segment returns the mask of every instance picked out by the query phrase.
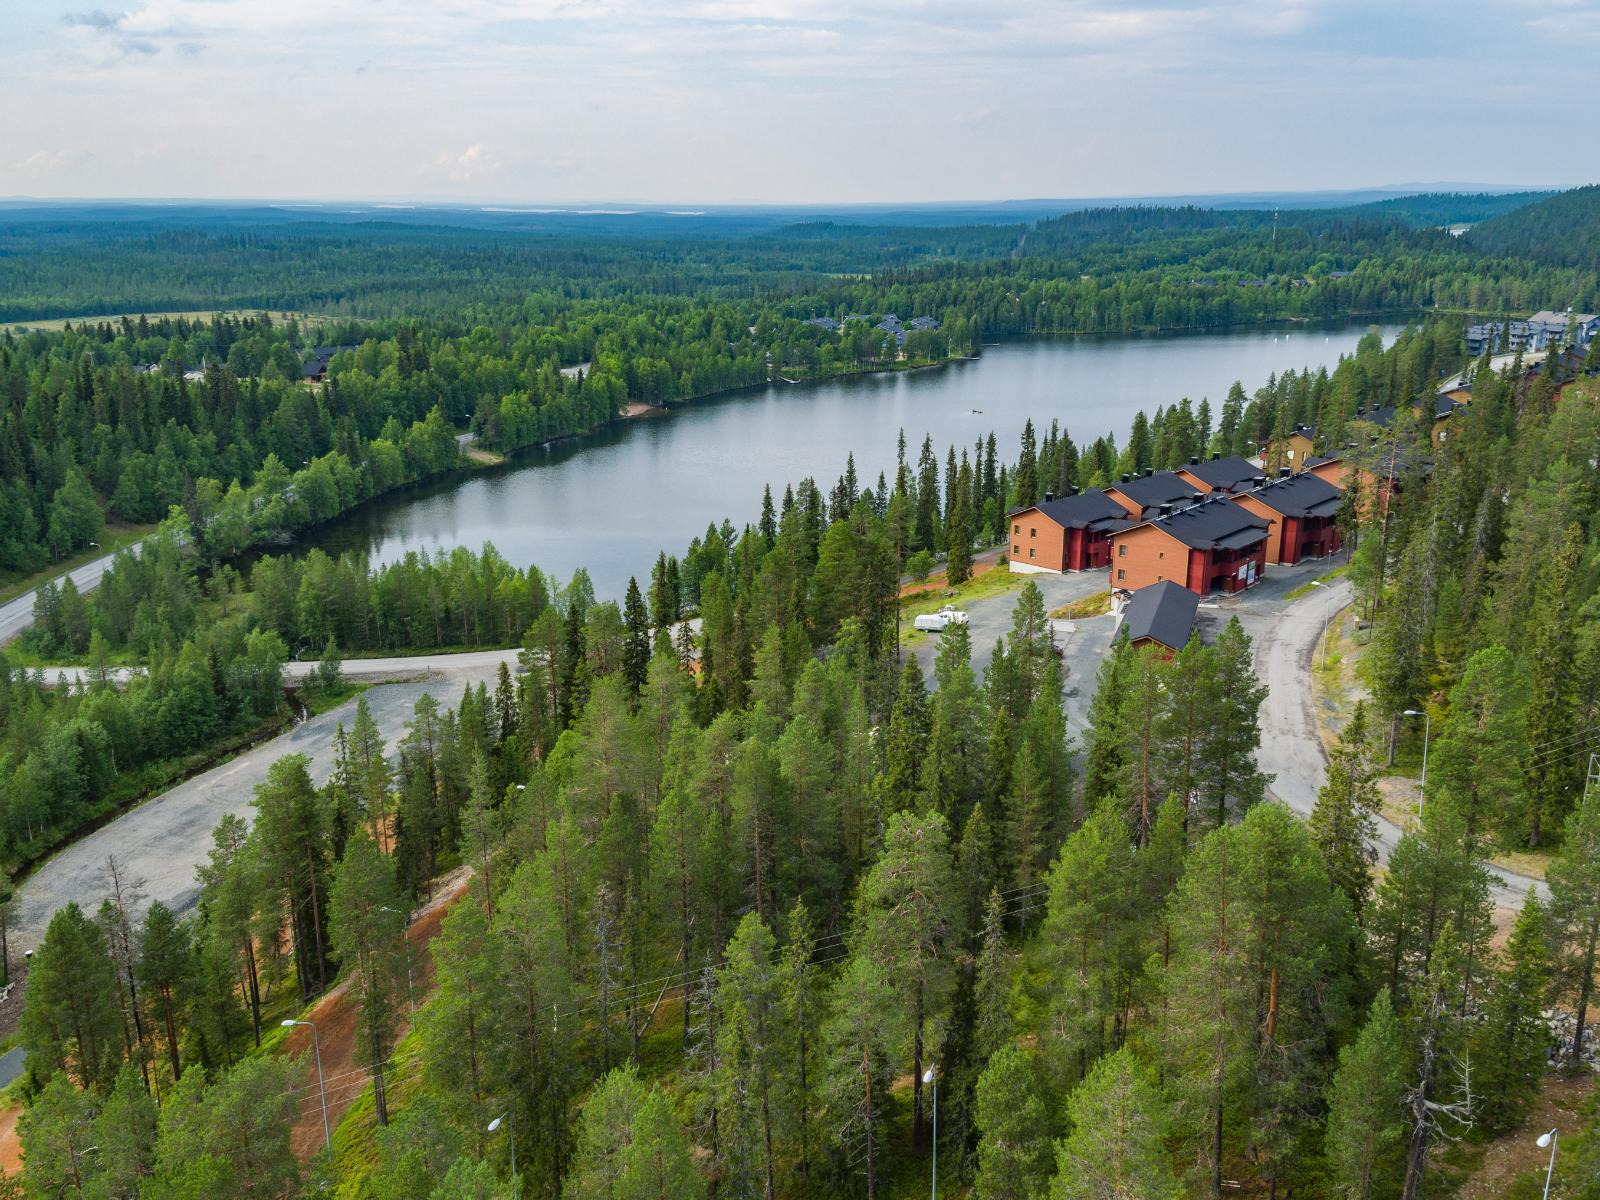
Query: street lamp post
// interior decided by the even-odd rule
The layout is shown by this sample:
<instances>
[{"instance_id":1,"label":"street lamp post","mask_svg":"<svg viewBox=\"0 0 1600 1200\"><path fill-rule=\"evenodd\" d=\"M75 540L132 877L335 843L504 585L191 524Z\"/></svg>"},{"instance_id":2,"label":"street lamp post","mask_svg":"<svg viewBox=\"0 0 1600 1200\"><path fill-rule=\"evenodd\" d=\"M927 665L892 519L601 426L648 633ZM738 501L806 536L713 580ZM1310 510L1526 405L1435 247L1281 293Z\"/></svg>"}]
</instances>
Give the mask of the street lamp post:
<instances>
[{"instance_id":1,"label":"street lamp post","mask_svg":"<svg viewBox=\"0 0 1600 1200\"><path fill-rule=\"evenodd\" d=\"M321 1106L325 1137L325 1147L331 1154L331 1134L328 1115L325 1085L320 1057L320 1047L318 1031L314 1023L306 1020L284 1019L281 1023L285 1028L301 1025L311 1027L312 1032Z\"/></svg>"},{"instance_id":2,"label":"street lamp post","mask_svg":"<svg viewBox=\"0 0 1600 1200\"><path fill-rule=\"evenodd\" d=\"M402 938L405 949L408 991L408 1007L411 1023L414 1028L415 1010L412 957L409 936L409 928L402 930ZM401 916L408 919L409 925L409 915L388 906L381 906L381 911Z\"/></svg>"},{"instance_id":3,"label":"street lamp post","mask_svg":"<svg viewBox=\"0 0 1600 1200\"><path fill-rule=\"evenodd\" d=\"M517 1172L515 1146L514 1113L509 1109L505 1114L492 1120L487 1127L487 1132L495 1133L503 1122L507 1123L510 1152L510 1160L513 1189L513 1200L517 1200L520 1193L520 1179Z\"/></svg>"},{"instance_id":4,"label":"street lamp post","mask_svg":"<svg viewBox=\"0 0 1600 1200\"><path fill-rule=\"evenodd\" d=\"M1327 665L1327 644L1329 627L1333 611L1331 610L1325 615L1322 639L1321 666L1325 669ZM1309 583L1314 587L1326 589L1328 585L1319 580L1313 580Z\"/></svg>"},{"instance_id":5,"label":"street lamp post","mask_svg":"<svg viewBox=\"0 0 1600 1200\"><path fill-rule=\"evenodd\" d=\"M1558 1128L1553 1128L1536 1139L1536 1145L1542 1149L1549 1146L1550 1152L1550 1157L1547 1169L1547 1176L1543 1194L1544 1200L1548 1200L1553 1172L1553 1168L1556 1157L1559 1134Z\"/></svg>"},{"instance_id":6,"label":"street lamp post","mask_svg":"<svg viewBox=\"0 0 1600 1200\"><path fill-rule=\"evenodd\" d=\"M932 1183L931 1192L932 1200L937 1200L937 1148L938 1131L937 1118L938 1074L935 1066L930 1065L923 1074L923 1083L932 1085Z\"/></svg>"},{"instance_id":7,"label":"street lamp post","mask_svg":"<svg viewBox=\"0 0 1600 1200\"><path fill-rule=\"evenodd\" d=\"M1406 709L1403 715L1410 717L1422 717L1425 721L1425 731L1424 746L1419 794L1419 817L1423 814L1425 807L1425 795L1428 759L1429 743L1431 735L1431 714L1426 712L1413 709Z\"/></svg>"}]
</instances>

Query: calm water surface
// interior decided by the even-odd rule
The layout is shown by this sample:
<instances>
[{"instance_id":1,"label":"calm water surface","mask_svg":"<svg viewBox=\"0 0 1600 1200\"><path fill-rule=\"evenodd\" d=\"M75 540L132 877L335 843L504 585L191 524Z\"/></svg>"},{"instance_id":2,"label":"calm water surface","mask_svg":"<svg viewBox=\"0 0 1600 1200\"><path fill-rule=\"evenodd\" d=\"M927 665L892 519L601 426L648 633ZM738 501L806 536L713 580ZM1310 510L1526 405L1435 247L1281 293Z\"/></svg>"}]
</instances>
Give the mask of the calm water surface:
<instances>
[{"instance_id":1,"label":"calm water surface","mask_svg":"<svg viewBox=\"0 0 1600 1200\"><path fill-rule=\"evenodd\" d=\"M767 482L779 498L786 483L813 475L826 491L852 451L864 486L894 468L897 432L904 428L912 457L930 433L942 461L947 445L968 446L993 429L1004 459L1014 458L1023 421L1030 417L1041 434L1054 418L1082 445L1107 432L1123 441L1136 411L1209 397L1215 412L1235 379L1252 391L1276 371L1335 364L1370 327L1363 325L1332 329L1256 330L1197 335L1033 341L987 348L980 359L924 371L801 385L780 385L680 407L667 414L629 421L599 434L520 452L511 464L375 502L319 530L307 543L330 551L365 550L375 563L396 560L411 550L493 543L513 564L535 564L563 581L579 566L588 568L599 596L620 599L630 574L644 580L660 549L678 554L713 521L753 522Z\"/></svg>"}]
</instances>

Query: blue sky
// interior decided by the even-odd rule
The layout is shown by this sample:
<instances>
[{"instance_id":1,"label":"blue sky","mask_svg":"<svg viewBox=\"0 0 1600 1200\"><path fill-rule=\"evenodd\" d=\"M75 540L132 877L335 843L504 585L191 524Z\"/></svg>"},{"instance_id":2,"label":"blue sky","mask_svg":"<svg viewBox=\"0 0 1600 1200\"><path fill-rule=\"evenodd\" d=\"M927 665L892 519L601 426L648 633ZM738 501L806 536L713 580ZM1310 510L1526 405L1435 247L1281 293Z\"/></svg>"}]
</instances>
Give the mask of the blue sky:
<instances>
[{"instance_id":1,"label":"blue sky","mask_svg":"<svg viewBox=\"0 0 1600 1200\"><path fill-rule=\"evenodd\" d=\"M1600 126L1593 109L1600 0L1140 0L459 0L97 0L9 0L0 53L0 195L411 199L568 204L595 201L711 203L912 201L1310 189L1419 181L1582 182L1600 160Z\"/></svg>"}]
</instances>

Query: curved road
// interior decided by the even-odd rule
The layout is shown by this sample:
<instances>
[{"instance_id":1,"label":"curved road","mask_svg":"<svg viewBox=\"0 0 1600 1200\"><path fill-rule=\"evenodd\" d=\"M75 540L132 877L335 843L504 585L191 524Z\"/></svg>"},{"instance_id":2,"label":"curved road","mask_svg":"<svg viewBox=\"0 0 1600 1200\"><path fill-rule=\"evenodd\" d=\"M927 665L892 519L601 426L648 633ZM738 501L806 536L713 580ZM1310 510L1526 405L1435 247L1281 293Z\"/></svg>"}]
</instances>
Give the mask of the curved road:
<instances>
[{"instance_id":1,"label":"curved road","mask_svg":"<svg viewBox=\"0 0 1600 1200\"><path fill-rule=\"evenodd\" d=\"M1242 605L1238 614L1253 642L1256 673L1270 691L1261 713L1261 742L1257 757L1260 768L1272 778L1268 790L1297 813L1309 817L1325 777L1327 760L1319 729L1311 663L1326 622L1353 601L1352 586L1342 577L1295 600L1265 612L1251 612ZM1542 882L1490 865L1493 899L1498 906L1519 910L1530 885L1546 900L1549 896ZM1377 850L1379 861L1385 862L1403 830L1381 815L1377 820Z\"/></svg>"},{"instance_id":2,"label":"curved road","mask_svg":"<svg viewBox=\"0 0 1600 1200\"><path fill-rule=\"evenodd\" d=\"M183 913L197 900L196 868L207 860L213 828L225 813L250 817L254 789L275 760L288 753L304 753L310 758L312 778L320 784L331 774L334 736L339 724L353 722L355 698L149 800L61 850L36 869L17 888L17 913L10 931L13 944L25 950L39 945L51 915L71 900L93 910L108 893L105 868L112 853L143 896L137 909L158 898ZM344 664L347 676L405 676L407 681L374 685L363 694L392 753L419 696L430 691L442 706L454 706L463 688L485 682L492 687L500 662L516 663L516 651L493 651L415 658L353 660ZM290 672L301 675L317 664L290 663ZM75 668L50 668L48 677L73 674Z\"/></svg>"}]
</instances>

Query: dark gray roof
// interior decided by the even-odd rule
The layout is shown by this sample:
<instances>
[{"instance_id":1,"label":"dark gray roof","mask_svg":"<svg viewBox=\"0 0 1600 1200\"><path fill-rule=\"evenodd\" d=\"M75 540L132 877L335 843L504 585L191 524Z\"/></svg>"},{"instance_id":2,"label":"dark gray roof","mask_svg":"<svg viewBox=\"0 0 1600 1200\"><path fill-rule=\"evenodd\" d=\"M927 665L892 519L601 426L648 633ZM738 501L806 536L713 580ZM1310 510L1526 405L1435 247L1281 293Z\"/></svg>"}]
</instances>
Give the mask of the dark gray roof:
<instances>
[{"instance_id":1,"label":"dark gray roof","mask_svg":"<svg viewBox=\"0 0 1600 1200\"><path fill-rule=\"evenodd\" d=\"M1212 495L1202 502L1145 523L1163 530L1193 549L1236 549L1264 540L1270 524L1222 495Z\"/></svg>"},{"instance_id":2,"label":"dark gray roof","mask_svg":"<svg viewBox=\"0 0 1600 1200\"><path fill-rule=\"evenodd\" d=\"M1175 650L1181 649L1188 641L1193 631L1200 597L1173 581L1162 581L1134 591L1124 610L1124 626L1132 642L1148 638Z\"/></svg>"},{"instance_id":3,"label":"dark gray roof","mask_svg":"<svg viewBox=\"0 0 1600 1200\"><path fill-rule=\"evenodd\" d=\"M1343 496L1342 489L1307 471L1285 477L1275 478L1244 494L1255 497L1275 511L1287 516L1300 518L1331 516L1337 512Z\"/></svg>"},{"instance_id":4,"label":"dark gray roof","mask_svg":"<svg viewBox=\"0 0 1600 1200\"><path fill-rule=\"evenodd\" d=\"M1196 490L1192 485L1172 471L1161 471L1148 476L1140 476L1129 480L1108 485L1108 490L1115 489L1141 505L1146 513L1165 503L1189 502Z\"/></svg>"},{"instance_id":5,"label":"dark gray roof","mask_svg":"<svg viewBox=\"0 0 1600 1200\"><path fill-rule=\"evenodd\" d=\"M1011 510L1009 516L1036 508L1051 520L1065 528L1085 528L1096 526L1107 520L1126 520L1126 510L1099 489L1090 489L1080 494L1066 496L1043 501L1033 506L1024 506Z\"/></svg>"},{"instance_id":6,"label":"dark gray roof","mask_svg":"<svg viewBox=\"0 0 1600 1200\"><path fill-rule=\"evenodd\" d=\"M1187 465L1181 469L1203 481L1212 488L1231 490L1260 474L1261 469L1239 455L1230 455Z\"/></svg>"}]
</instances>

